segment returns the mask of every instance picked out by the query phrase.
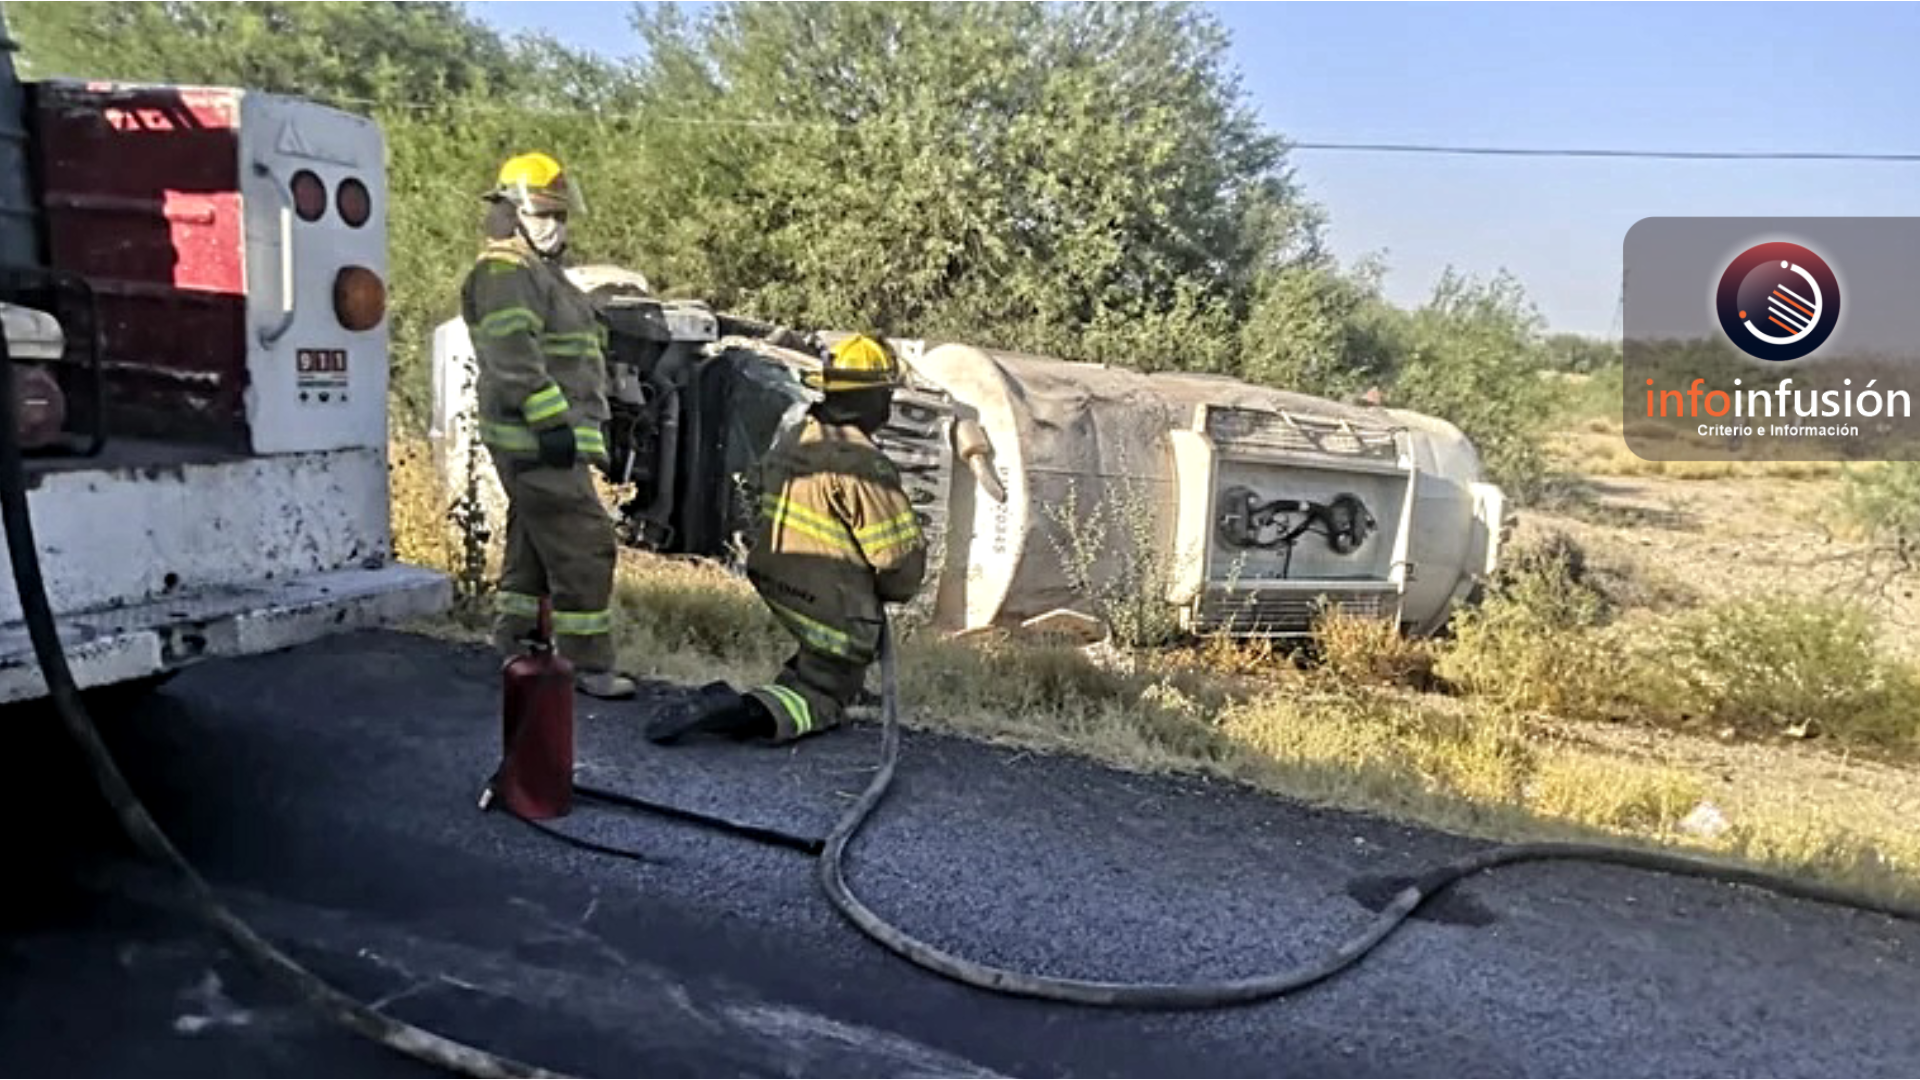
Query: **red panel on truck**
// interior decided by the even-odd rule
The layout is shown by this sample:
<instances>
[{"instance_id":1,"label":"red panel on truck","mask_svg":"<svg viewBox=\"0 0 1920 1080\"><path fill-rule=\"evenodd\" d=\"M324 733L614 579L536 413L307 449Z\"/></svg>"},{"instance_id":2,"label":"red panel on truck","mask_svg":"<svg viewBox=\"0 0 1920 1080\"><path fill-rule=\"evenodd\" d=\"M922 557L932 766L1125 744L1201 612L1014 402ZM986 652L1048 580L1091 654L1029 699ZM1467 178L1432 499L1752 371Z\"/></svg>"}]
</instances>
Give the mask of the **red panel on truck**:
<instances>
[{"instance_id":1,"label":"red panel on truck","mask_svg":"<svg viewBox=\"0 0 1920 1080\"><path fill-rule=\"evenodd\" d=\"M89 279L98 300L110 424L114 432L183 439L244 449L247 370L245 237L240 190L240 95L231 90L62 83L36 84L32 120L51 265Z\"/></svg>"}]
</instances>

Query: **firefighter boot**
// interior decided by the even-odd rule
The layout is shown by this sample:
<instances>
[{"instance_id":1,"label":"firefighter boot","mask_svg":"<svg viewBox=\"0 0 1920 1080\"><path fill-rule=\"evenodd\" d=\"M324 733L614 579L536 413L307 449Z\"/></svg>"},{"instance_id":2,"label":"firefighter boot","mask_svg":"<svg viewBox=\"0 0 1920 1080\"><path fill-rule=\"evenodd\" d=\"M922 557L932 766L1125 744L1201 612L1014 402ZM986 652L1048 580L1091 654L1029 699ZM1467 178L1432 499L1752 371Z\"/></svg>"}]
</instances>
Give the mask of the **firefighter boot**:
<instances>
[{"instance_id":1,"label":"firefighter boot","mask_svg":"<svg viewBox=\"0 0 1920 1080\"><path fill-rule=\"evenodd\" d=\"M703 732L736 739L769 738L776 732L773 718L757 700L739 694L724 682L715 682L703 687L686 710L661 717L648 726L646 735L655 744L671 744L692 733Z\"/></svg>"},{"instance_id":2,"label":"firefighter boot","mask_svg":"<svg viewBox=\"0 0 1920 1080\"><path fill-rule=\"evenodd\" d=\"M844 712L848 719L873 720L880 718L884 702L882 696L862 687L845 707Z\"/></svg>"},{"instance_id":3,"label":"firefighter boot","mask_svg":"<svg viewBox=\"0 0 1920 1080\"><path fill-rule=\"evenodd\" d=\"M576 685L580 692L592 697L603 699L624 699L633 697L637 691L637 685L632 678L610 671L582 671L576 677Z\"/></svg>"}]
</instances>

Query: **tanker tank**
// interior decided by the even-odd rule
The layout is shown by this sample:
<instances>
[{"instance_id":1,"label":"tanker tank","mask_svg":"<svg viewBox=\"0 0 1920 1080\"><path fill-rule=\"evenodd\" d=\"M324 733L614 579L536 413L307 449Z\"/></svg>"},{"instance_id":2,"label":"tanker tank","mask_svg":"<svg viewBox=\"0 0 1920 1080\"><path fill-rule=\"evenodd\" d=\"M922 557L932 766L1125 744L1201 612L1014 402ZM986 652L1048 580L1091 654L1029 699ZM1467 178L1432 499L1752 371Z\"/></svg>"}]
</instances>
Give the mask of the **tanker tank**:
<instances>
[{"instance_id":1,"label":"tanker tank","mask_svg":"<svg viewBox=\"0 0 1920 1080\"><path fill-rule=\"evenodd\" d=\"M989 492L967 468L956 468L934 624L951 632L1015 625L1061 610L1101 617L1092 596L1149 585L1175 605L1187 630L1252 635L1303 634L1321 602L1394 619L1410 634L1431 634L1492 567L1498 553L1502 493L1484 480L1477 453L1456 427L1435 418L1388 408L1352 406L1216 376L1141 372L946 343L913 353L912 370L953 396L962 433L974 422L991 452L985 463L1002 490Z\"/></svg>"}]
</instances>

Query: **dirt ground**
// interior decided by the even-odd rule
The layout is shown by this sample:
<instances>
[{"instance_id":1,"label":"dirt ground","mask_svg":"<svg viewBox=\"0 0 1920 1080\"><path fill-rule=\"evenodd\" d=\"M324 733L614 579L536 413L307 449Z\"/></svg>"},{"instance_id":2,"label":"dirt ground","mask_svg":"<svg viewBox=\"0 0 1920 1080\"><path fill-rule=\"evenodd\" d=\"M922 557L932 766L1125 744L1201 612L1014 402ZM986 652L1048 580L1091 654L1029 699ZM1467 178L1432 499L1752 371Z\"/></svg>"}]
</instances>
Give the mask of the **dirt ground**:
<instances>
[{"instance_id":1,"label":"dirt ground","mask_svg":"<svg viewBox=\"0 0 1920 1080\"><path fill-rule=\"evenodd\" d=\"M1623 601L1656 609L1783 594L1857 601L1880 621L1882 641L1890 653L1920 662L1920 565L1903 567L1895 552L1875 549L1851 532L1840 509L1847 485L1839 466L1823 463L1732 464L1643 462L1623 446L1616 429L1591 428L1567 434L1556 443L1556 456L1582 473L1550 507L1521 513L1515 540L1561 531L1582 546L1590 565Z\"/></svg>"},{"instance_id":2,"label":"dirt ground","mask_svg":"<svg viewBox=\"0 0 1920 1080\"><path fill-rule=\"evenodd\" d=\"M1548 508L1522 513L1515 535L1516 542L1556 532L1572 538L1583 551L1588 571L1610 594L1632 606L1661 610L1783 594L1857 602L1876 616L1887 653L1920 663L1920 567L1903 570L1895 553L1874 550L1849 532L1840 510L1847 483L1837 466L1682 467L1662 476L1663 465L1631 459L1616 433L1597 423L1562 438L1556 456L1586 474ZM1765 816L1806 834L1909 835L1920 814L1920 790L1911 768L1870 762L1812 743L1753 744L1629 725L1559 725L1552 736L1619 756L1683 767L1709 784L1707 802L1734 822Z\"/></svg>"}]
</instances>

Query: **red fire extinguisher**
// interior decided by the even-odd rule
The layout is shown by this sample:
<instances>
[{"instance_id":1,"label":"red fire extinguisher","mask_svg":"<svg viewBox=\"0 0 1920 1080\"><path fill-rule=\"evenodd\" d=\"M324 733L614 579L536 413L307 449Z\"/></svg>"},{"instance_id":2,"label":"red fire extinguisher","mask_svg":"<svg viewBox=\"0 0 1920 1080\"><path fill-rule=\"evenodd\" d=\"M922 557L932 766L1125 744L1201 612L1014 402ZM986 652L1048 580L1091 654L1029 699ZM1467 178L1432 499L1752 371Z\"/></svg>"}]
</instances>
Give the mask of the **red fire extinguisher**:
<instances>
[{"instance_id":1,"label":"red fire extinguisher","mask_svg":"<svg viewBox=\"0 0 1920 1080\"><path fill-rule=\"evenodd\" d=\"M574 666L558 653L552 638L550 599L540 599L537 631L527 651L503 664L503 758L479 803L484 810L496 799L517 815L534 821L565 816L571 808L574 728Z\"/></svg>"}]
</instances>

